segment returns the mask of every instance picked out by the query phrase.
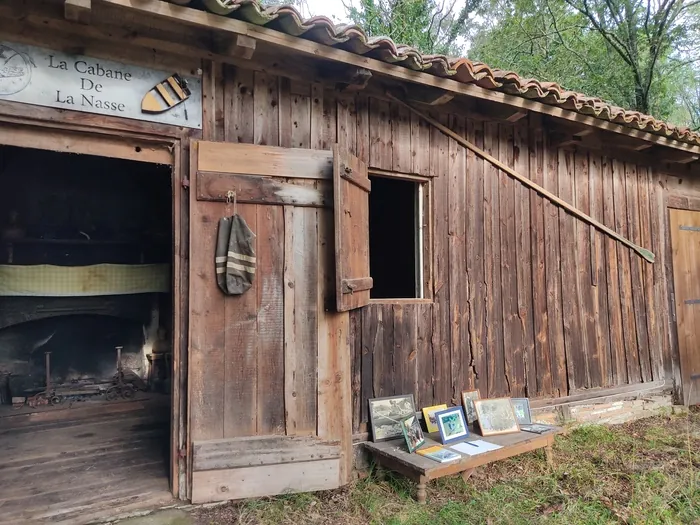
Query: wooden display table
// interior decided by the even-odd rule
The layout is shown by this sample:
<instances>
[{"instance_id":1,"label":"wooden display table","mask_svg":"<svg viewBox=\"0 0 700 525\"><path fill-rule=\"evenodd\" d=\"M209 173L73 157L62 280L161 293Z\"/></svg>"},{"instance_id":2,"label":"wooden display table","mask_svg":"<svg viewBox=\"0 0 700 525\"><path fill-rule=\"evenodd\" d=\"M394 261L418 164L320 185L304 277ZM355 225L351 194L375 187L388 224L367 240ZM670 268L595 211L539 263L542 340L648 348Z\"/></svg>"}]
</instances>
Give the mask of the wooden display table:
<instances>
[{"instance_id":1,"label":"wooden display table","mask_svg":"<svg viewBox=\"0 0 700 525\"><path fill-rule=\"evenodd\" d=\"M538 449L545 448L548 464L552 464L551 446L554 440L554 436L562 431L561 427L553 427L551 431L543 434L530 433L522 431L517 433L483 437L472 433L466 441L472 441L481 439L502 446L499 449L472 456L464 454L461 460L445 463L441 463L415 453L408 453L404 438L377 443L371 442L364 443L367 449L379 464L388 469L399 473L417 482L417 502L426 503L426 484L431 480L454 474L460 473L466 481L476 467ZM441 444L438 435L430 434L422 448ZM446 446L453 452L458 452Z\"/></svg>"}]
</instances>

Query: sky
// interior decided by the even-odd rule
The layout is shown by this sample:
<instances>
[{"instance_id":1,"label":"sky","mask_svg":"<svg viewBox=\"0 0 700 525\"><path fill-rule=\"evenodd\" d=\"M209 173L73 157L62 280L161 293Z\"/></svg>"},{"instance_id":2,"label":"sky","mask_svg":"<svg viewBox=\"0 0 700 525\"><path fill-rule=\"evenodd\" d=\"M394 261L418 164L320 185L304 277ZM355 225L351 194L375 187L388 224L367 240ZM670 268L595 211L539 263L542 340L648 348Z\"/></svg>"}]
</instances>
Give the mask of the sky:
<instances>
[{"instance_id":1,"label":"sky","mask_svg":"<svg viewBox=\"0 0 700 525\"><path fill-rule=\"evenodd\" d=\"M304 15L315 16L323 15L332 19L337 23L349 23L342 0L305 0L305 5L302 10Z\"/></svg>"},{"instance_id":2,"label":"sky","mask_svg":"<svg viewBox=\"0 0 700 525\"><path fill-rule=\"evenodd\" d=\"M317 16L326 16L332 19L336 24L343 23L353 23L347 16L343 0L300 0L293 3L301 12L302 16L306 17ZM468 42L461 36L458 43L466 49L468 48ZM344 0L347 5L357 4L357 0ZM461 0L457 0L458 6L461 4Z\"/></svg>"}]
</instances>

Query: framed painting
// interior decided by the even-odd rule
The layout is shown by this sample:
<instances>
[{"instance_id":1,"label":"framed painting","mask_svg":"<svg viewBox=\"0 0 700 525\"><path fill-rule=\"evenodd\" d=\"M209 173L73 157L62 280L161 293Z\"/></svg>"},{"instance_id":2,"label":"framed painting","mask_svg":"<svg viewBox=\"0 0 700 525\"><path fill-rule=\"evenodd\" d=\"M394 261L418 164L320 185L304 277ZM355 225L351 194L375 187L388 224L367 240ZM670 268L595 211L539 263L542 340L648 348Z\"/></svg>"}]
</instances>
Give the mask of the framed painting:
<instances>
[{"instance_id":1,"label":"framed painting","mask_svg":"<svg viewBox=\"0 0 700 525\"><path fill-rule=\"evenodd\" d=\"M474 403L482 435L485 436L512 433L520 431L513 406L510 398L496 398L492 399L476 400Z\"/></svg>"},{"instance_id":2,"label":"framed painting","mask_svg":"<svg viewBox=\"0 0 700 525\"><path fill-rule=\"evenodd\" d=\"M513 398L511 399L516 418L519 425L527 425L532 424L532 420L530 408L529 399L527 398Z\"/></svg>"},{"instance_id":3,"label":"framed painting","mask_svg":"<svg viewBox=\"0 0 700 525\"><path fill-rule=\"evenodd\" d=\"M480 395L478 390L468 390L461 393L462 403L467 423L474 423L477 419L476 412L474 406L474 401L480 399Z\"/></svg>"},{"instance_id":4,"label":"framed painting","mask_svg":"<svg viewBox=\"0 0 700 525\"><path fill-rule=\"evenodd\" d=\"M444 410L448 408L446 404L441 404L428 407L424 407L422 410L424 418L426 424L426 428L428 433L438 432L437 420L435 418L435 413L439 411Z\"/></svg>"},{"instance_id":5,"label":"framed painting","mask_svg":"<svg viewBox=\"0 0 700 525\"><path fill-rule=\"evenodd\" d=\"M406 417L401 420L401 427L407 446L409 453L415 452L419 447L425 443L425 439L418 418L415 413Z\"/></svg>"},{"instance_id":6,"label":"framed painting","mask_svg":"<svg viewBox=\"0 0 700 525\"><path fill-rule=\"evenodd\" d=\"M369 412L372 434L372 440L375 442L401 438L403 434L401 427L401 420L406 417L411 415L415 415L415 408L413 394L371 399L369 401Z\"/></svg>"},{"instance_id":7,"label":"framed painting","mask_svg":"<svg viewBox=\"0 0 700 525\"><path fill-rule=\"evenodd\" d=\"M462 408L458 406L446 409L435 413L436 418L440 434L443 444L449 444L463 439L469 436L469 432Z\"/></svg>"}]
</instances>

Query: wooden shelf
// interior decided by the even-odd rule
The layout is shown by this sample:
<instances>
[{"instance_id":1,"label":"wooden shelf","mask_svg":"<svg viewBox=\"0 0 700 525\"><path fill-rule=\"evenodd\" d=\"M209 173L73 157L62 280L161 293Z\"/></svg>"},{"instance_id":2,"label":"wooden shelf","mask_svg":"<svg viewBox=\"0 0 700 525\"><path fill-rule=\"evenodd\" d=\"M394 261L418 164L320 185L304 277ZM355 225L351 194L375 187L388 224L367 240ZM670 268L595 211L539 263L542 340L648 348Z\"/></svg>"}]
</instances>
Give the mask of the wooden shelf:
<instances>
[{"instance_id":1,"label":"wooden shelf","mask_svg":"<svg viewBox=\"0 0 700 525\"><path fill-rule=\"evenodd\" d=\"M164 244L168 244L168 241L157 241L145 240L141 241L119 240L103 240L73 239L49 239L27 238L21 238L23 239L5 240L0 241L4 244L8 245L13 244L65 245L143 245Z\"/></svg>"}]
</instances>

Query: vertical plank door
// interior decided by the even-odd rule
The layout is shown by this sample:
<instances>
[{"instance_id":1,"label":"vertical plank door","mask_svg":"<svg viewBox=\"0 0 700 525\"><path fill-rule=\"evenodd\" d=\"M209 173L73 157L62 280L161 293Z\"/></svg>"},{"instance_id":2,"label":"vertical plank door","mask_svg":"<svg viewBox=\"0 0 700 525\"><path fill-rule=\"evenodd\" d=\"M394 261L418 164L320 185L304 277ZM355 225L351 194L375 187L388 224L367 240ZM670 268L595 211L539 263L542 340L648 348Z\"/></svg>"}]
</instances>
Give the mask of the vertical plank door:
<instances>
[{"instance_id":1,"label":"vertical plank door","mask_svg":"<svg viewBox=\"0 0 700 525\"><path fill-rule=\"evenodd\" d=\"M685 404L700 404L700 212L670 209L670 224L672 247L676 316L681 370L683 400Z\"/></svg>"},{"instance_id":2,"label":"vertical plank door","mask_svg":"<svg viewBox=\"0 0 700 525\"><path fill-rule=\"evenodd\" d=\"M352 457L350 352L348 346L349 315L323 307L335 299L333 248L332 182L333 152L201 141L193 143L191 158L190 229L189 428L190 499L197 503L336 488L348 482ZM216 285L215 252L219 218L240 214L254 233L255 273L252 287L241 295L225 295Z\"/></svg>"}]
</instances>

